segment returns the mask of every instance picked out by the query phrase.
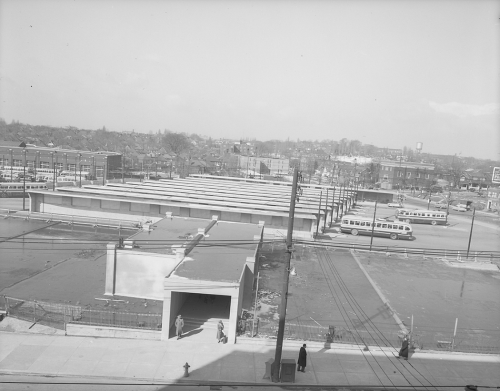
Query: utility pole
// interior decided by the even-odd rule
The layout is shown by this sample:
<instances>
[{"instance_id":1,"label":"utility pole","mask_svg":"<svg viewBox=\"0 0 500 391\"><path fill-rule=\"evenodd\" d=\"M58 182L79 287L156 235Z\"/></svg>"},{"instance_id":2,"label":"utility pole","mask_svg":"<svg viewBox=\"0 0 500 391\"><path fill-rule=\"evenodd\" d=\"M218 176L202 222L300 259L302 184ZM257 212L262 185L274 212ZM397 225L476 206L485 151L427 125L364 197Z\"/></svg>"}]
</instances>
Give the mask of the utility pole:
<instances>
[{"instance_id":1,"label":"utility pole","mask_svg":"<svg viewBox=\"0 0 500 391\"><path fill-rule=\"evenodd\" d=\"M291 194L289 216L287 236L286 242L287 250L284 272L284 280L282 292L279 319L279 323L275 354L274 369L272 376L273 382L278 383L280 380L280 375L282 351L285 327L285 323L287 303L290 268L292 252L292 239L294 220L295 205L296 201L298 182L298 170L296 167L294 170L292 190Z\"/></svg>"},{"instance_id":2,"label":"utility pole","mask_svg":"<svg viewBox=\"0 0 500 391\"><path fill-rule=\"evenodd\" d=\"M320 197L318 211L317 225L316 230L316 237L318 236L320 220L321 212L322 194L322 190L320 193Z\"/></svg>"},{"instance_id":3,"label":"utility pole","mask_svg":"<svg viewBox=\"0 0 500 391\"><path fill-rule=\"evenodd\" d=\"M373 218L372 225L371 235L370 246L370 253L372 250L373 236L374 234L375 220L377 205L378 200L377 202L376 200L375 205Z\"/></svg>"},{"instance_id":4,"label":"utility pole","mask_svg":"<svg viewBox=\"0 0 500 391\"><path fill-rule=\"evenodd\" d=\"M23 177L23 212L25 209L25 204L26 186L26 149L24 149L23 152L24 152Z\"/></svg>"},{"instance_id":5,"label":"utility pole","mask_svg":"<svg viewBox=\"0 0 500 391\"><path fill-rule=\"evenodd\" d=\"M447 206L446 223L447 223L449 212L449 206L451 202L451 191L449 190L448 198L447 202Z\"/></svg>"},{"instance_id":6,"label":"utility pole","mask_svg":"<svg viewBox=\"0 0 500 391\"><path fill-rule=\"evenodd\" d=\"M328 209L328 202L329 194L329 190L327 187L327 191L325 205L325 216L324 223L323 232L326 232L327 219ZM333 208L332 211L333 213Z\"/></svg>"},{"instance_id":7,"label":"utility pole","mask_svg":"<svg viewBox=\"0 0 500 391\"><path fill-rule=\"evenodd\" d=\"M472 217L470 233L469 237L468 246L467 252L466 259L468 259L470 248L471 241L473 229L475 216L475 209L474 207Z\"/></svg>"}]
</instances>

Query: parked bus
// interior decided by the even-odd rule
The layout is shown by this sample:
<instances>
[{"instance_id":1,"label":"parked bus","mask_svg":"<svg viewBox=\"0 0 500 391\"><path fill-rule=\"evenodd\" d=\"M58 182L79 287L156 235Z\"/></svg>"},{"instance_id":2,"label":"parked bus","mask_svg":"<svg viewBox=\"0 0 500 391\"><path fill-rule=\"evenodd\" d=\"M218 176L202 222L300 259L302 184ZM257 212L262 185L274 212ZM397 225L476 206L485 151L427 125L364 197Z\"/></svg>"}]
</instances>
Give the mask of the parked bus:
<instances>
[{"instance_id":1,"label":"parked bus","mask_svg":"<svg viewBox=\"0 0 500 391\"><path fill-rule=\"evenodd\" d=\"M403 221L409 223L428 223L434 225L443 225L447 223L447 213L443 211L427 210L413 210L400 208L396 210L396 219L399 221Z\"/></svg>"},{"instance_id":2,"label":"parked bus","mask_svg":"<svg viewBox=\"0 0 500 391\"><path fill-rule=\"evenodd\" d=\"M12 182L8 183L0 183L0 197L4 198L9 197L22 197L23 193L28 192L31 190L47 190L47 185L44 183L34 183L28 182L25 184L17 182ZM25 191L23 190L25 185Z\"/></svg>"},{"instance_id":3,"label":"parked bus","mask_svg":"<svg viewBox=\"0 0 500 391\"><path fill-rule=\"evenodd\" d=\"M378 219L380 220L375 220L373 231L374 236L388 237L394 240L399 239L412 239L412 235L413 231L411 225L405 222L396 222ZM353 215L347 215L342 218L341 227L341 232L345 233L349 233L355 236L360 235L372 235L372 229L373 219L366 217L361 217Z\"/></svg>"}]
</instances>

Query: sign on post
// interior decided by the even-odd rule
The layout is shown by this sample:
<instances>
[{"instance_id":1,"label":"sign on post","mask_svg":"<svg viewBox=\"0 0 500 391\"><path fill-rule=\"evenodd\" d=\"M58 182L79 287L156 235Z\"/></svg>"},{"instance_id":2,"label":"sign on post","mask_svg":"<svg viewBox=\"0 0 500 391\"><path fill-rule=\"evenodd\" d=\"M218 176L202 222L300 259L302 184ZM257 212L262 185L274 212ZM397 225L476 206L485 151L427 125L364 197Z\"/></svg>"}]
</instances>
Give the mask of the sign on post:
<instances>
[{"instance_id":1,"label":"sign on post","mask_svg":"<svg viewBox=\"0 0 500 391\"><path fill-rule=\"evenodd\" d=\"M500 184L500 167L494 167L493 173L492 176L492 183L499 184Z\"/></svg>"}]
</instances>

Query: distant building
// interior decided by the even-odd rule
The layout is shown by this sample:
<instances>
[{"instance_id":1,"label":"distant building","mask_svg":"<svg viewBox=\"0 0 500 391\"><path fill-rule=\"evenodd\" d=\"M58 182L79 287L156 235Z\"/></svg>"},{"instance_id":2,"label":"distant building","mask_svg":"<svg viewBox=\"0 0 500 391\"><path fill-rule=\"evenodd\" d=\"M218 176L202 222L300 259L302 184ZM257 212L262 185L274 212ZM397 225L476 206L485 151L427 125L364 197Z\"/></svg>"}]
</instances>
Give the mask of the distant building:
<instances>
[{"instance_id":1,"label":"distant building","mask_svg":"<svg viewBox=\"0 0 500 391\"><path fill-rule=\"evenodd\" d=\"M381 161L380 164L379 181L381 184L381 188L387 189L415 188L416 189L430 187L436 176L435 168L433 164L409 162L397 161Z\"/></svg>"},{"instance_id":2,"label":"distant building","mask_svg":"<svg viewBox=\"0 0 500 391\"><path fill-rule=\"evenodd\" d=\"M30 144L21 143L16 146L11 142L4 142L0 141L0 169L7 166L20 167L25 167L36 173L38 169L50 169L59 172L63 170L79 172L79 170L91 173L94 177L102 177L104 170L108 173L121 167L121 154L115 152L99 151L93 152L68 149L63 149L55 147L41 147Z\"/></svg>"},{"instance_id":3,"label":"distant building","mask_svg":"<svg viewBox=\"0 0 500 391\"><path fill-rule=\"evenodd\" d=\"M256 174L268 175L273 175L288 174L289 168L289 159L274 158L268 157L261 157L238 155L238 166L240 170L244 172L245 170Z\"/></svg>"}]
</instances>

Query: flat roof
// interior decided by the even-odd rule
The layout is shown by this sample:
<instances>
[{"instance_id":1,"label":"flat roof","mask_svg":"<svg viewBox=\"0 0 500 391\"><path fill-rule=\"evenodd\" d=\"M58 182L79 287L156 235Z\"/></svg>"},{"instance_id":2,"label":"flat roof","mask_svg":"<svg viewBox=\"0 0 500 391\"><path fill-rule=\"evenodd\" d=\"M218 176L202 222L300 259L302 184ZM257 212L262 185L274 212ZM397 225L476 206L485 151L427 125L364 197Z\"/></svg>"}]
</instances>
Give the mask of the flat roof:
<instances>
[{"instance_id":1,"label":"flat roof","mask_svg":"<svg viewBox=\"0 0 500 391\"><path fill-rule=\"evenodd\" d=\"M201 241L189 254L173 273L175 276L192 280L200 280L230 282L239 282L243 268L246 263L246 258L254 256L259 241L253 239L261 233L262 228L256 225L250 224L226 222L219 222L210 229L207 237Z\"/></svg>"},{"instance_id":2,"label":"flat roof","mask_svg":"<svg viewBox=\"0 0 500 391\"><path fill-rule=\"evenodd\" d=\"M260 237L262 227L253 224L237 223L217 221L209 230L203 240L202 238L171 275L192 280L218 281L225 282L238 282L247 258L254 256L258 242L254 237ZM133 250L135 251L171 254L172 246L188 246L198 233L198 229L208 227L213 221L199 219L175 217L171 218L165 218L152 225L152 230L139 232L129 238L137 243L140 247Z\"/></svg>"},{"instance_id":3,"label":"flat roof","mask_svg":"<svg viewBox=\"0 0 500 391\"><path fill-rule=\"evenodd\" d=\"M164 253L170 253L171 245L181 245L189 243L192 239L198 233L198 229L207 227L211 222L210 220L193 218L173 217L171 218L164 218L156 223L152 224L150 231L139 231L127 239L134 240L139 246L138 250L147 252Z\"/></svg>"}]
</instances>

